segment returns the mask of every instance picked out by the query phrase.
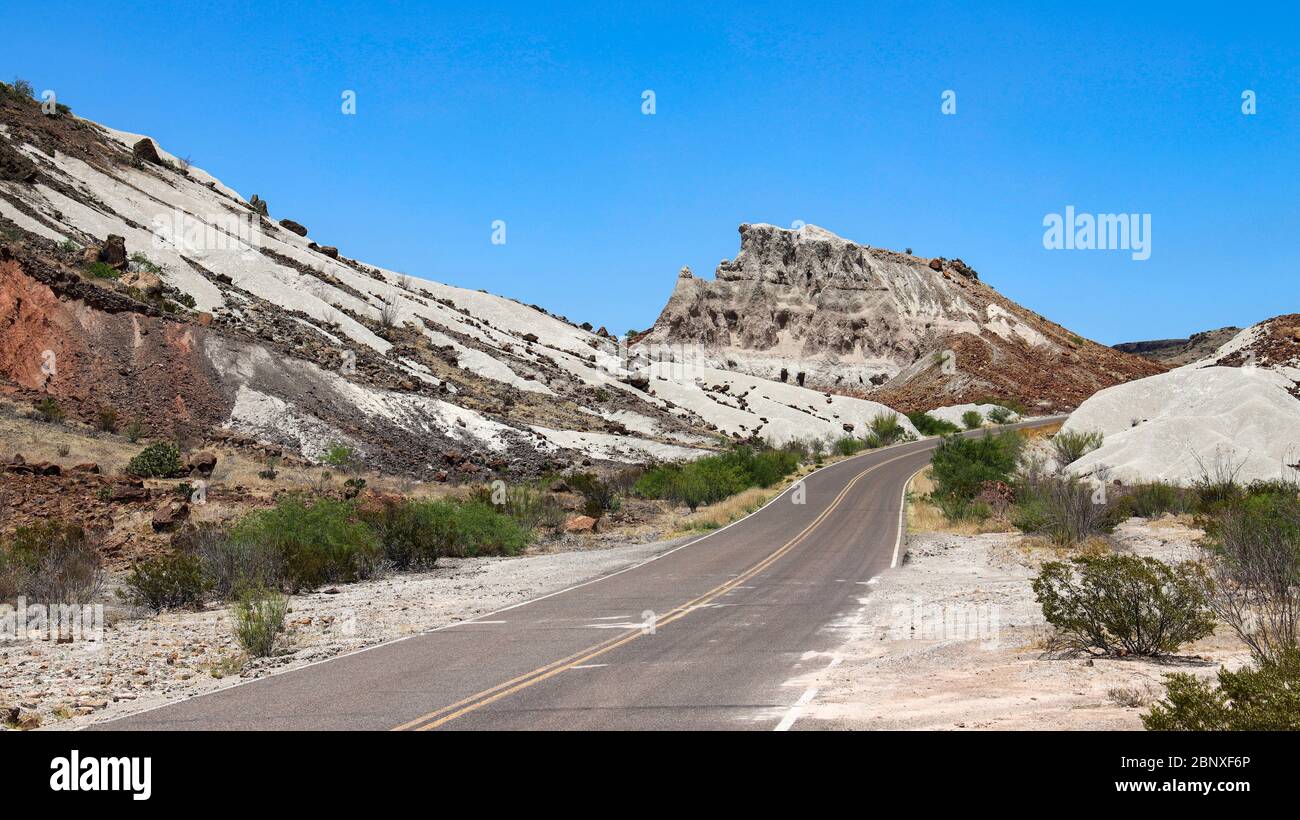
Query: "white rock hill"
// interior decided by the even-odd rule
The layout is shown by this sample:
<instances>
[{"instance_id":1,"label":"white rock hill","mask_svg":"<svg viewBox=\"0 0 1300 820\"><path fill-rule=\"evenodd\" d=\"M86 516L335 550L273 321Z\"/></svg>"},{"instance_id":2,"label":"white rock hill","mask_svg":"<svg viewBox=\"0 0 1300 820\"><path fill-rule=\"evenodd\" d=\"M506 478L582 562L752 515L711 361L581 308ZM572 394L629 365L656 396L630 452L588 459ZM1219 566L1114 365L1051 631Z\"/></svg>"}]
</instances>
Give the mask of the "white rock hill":
<instances>
[{"instance_id":1,"label":"white rock hill","mask_svg":"<svg viewBox=\"0 0 1300 820\"><path fill-rule=\"evenodd\" d=\"M233 432L278 443L316 458L332 442L351 442L364 456L406 458L413 473L434 471L439 449L454 446L501 458L527 450L627 462L698 457L725 438L765 437L775 442L842 435L848 424L861 432L872 416L893 411L878 403L712 369L651 374L648 360L625 354L614 340L512 299L417 278L357 261L313 241L281 226L272 201L270 220L261 216L246 198L198 167L189 167L159 147L164 165L132 160L132 149L143 137L69 116L44 121L15 118L0 125L0 137L37 166L40 174L30 181L0 180L0 218L23 233L44 258L70 267L77 258L56 244L102 245L110 234L123 236L128 253L140 252L161 268L164 285L194 299L193 310L176 318L193 323L200 348L227 395L220 424ZM337 364L354 354L388 376L368 381L340 373ZM299 359L253 343L276 342L286 333L315 356ZM28 388L20 371L0 375ZM195 228L210 241L192 242Z\"/></svg>"},{"instance_id":2,"label":"white rock hill","mask_svg":"<svg viewBox=\"0 0 1300 820\"><path fill-rule=\"evenodd\" d=\"M1107 469L1112 477L1127 483L1157 479L1186 484L1223 470L1235 471L1239 480L1296 478L1300 458L1300 323L1300 314L1273 318L1242 331L1207 358L1172 371L1103 390L1084 402L1069 418L1063 430L1103 432L1104 445L1071 466L1080 475L1094 475Z\"/></svg>"}]
</instances>

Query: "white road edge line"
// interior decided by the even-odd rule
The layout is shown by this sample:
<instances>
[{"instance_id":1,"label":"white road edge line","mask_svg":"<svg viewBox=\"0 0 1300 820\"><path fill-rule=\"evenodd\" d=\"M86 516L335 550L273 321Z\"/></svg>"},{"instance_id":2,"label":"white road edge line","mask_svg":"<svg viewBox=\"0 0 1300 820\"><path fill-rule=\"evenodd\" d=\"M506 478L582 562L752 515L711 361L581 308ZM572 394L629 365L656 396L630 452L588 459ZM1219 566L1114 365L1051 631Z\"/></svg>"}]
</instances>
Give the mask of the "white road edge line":
<instances>
[{"instance_id":1,"label":"white road edge line","mask_svg":"<svg viewBox=\"0 0 1300 820\"><path fill-rule=\"evenodd\" d=\"M914 478L926 469L930 465L926 465L910 475L904 483L900 499L900 508L897 535L890 566L891 569L897 568L900 555L899 555L906 517L906 499L908 487Z\"/></svg>"},{"instance_id":2,"label":"white road edge line","mask_svg":"<svg viewBox=\"0 0 1300 820\"><path fill-rule=\"evenodd\" d=\"M867 456L938 438L927 436L912 442L904 442L864 452L816 469L796 481L757 510L718 529L633 565L550 593L483 614L479 618L490 618L495 615L579 589L636 569L703 541L755 516L765 508L774 504L797 486L815 474ZM102 721L77 727L74 731L83 731L91 727L107 726L115 722L161 710L203 697L255 684L378 649L385 648L413 639L477 621L477 618L444 625L420 632L388 640L295 667L282 668L271 672L263 677L240 681L230 686L194 693L173 701L162 703ZM1012 425L1008 429L1021 429L1049 424L1067 416L1037 418ZM920 446L918 450L928 449Z\"/></svg>"},{"instance_id":3,"label":"white road edge line","mask_svg":"<svg viewBox=\"0 0 1300 820\"><path fill-rule=\"evenodd\" d=\"M155 705L136 712L129 712L110 719L77 727L75 731L82 731L93 726L106 726L115 722L161 710L199 698L255 684L278 677L394 645L413 639L459 626L477 623L486 618L576 590L634 570L705 540L747 520L778 501L815 474L867 456L906 446L917 442L902 442L887 447L870 450L818 468L795 481L757 510L718 529L628 567L543 595L486 613L477 618L448 624L420 632L388 640L295 667L282 668L271 672L263 677L240 681L230 686L194 693L176 700ZM926 441L933 437L925 437L917 441Z\"/></svg>"},{"instance_id":4,"label":"white road edge line","mask_svg":"<svg viewBox=\"0 0 1300 820\"><path fill-rule=\"evenodd\" d=\"M795 703L790 708L777 726L775 727L774 731L781 732L787 731L791 728L802 712L804 707L814 699L818 691L814 686L806 690Z\"/></svg>"}]
</instances>

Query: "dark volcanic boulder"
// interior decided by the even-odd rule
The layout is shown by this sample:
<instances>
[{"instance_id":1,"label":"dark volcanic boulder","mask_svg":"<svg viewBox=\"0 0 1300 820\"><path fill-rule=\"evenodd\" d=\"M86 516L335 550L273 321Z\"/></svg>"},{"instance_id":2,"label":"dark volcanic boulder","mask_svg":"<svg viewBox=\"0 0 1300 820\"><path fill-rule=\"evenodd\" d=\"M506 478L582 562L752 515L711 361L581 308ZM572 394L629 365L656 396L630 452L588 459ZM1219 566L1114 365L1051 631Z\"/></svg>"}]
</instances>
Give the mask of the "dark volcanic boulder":
<instances>
[{"instance_id":1,"label":"dark volcanic boulder","mask_svg":"<svg viewBox=\"0 0 1300 820\"><path fill-rule=\"evenodd\" d=\"M135 143L132 150L135 157L141 160L157 165L164 165L163 161L157 150L156 146L150 138L145 137Z\"/></svg>"},{"instance_id":2,"label":"dark volcanic boulder","mask_svg":"<svg viewBox=\"0 0 1300 820\"><path fill-rule=\"evenodd\" d=\"M117 235L109 235L104 245L100 247L96 256L96 261L104 263L117 270L126 270L128 263L128 258L124 237Z\"/></svg>"},{"instance_id":3,"label":"dark volcanic boulder","mask_svg":"<svg viewBox=\"0 0 1300 820\"><path fill-rule=\"evenodd\" d=\"M6 140L0 138L0 180L23 182L30 182L37 176L37 167L34 162L20 152Z\"/></svg>"},{"instance_id":4,"label":"dark volcanic boulder","mask_svg":"<svg viewBox=\"0 0 1300 820\"><path fill-rule=\"evenodd\" d=\"M197 475L206 477L211 475L217 463L217 457L214 453L206 451L193 453L188 459L188 466L191 473Z\"/></svg>"},{"instance_id":5,"label":"dark volcanic boulder","mask_svg":"<svg viewBox=\"0 0 1300 820\"><path fill-rule=\"evenodd\" d=\"M291 219L280 219L280 225L289 231L303 237L307 236L308 229L304 226Z\"/></svg>"}]
</instances>

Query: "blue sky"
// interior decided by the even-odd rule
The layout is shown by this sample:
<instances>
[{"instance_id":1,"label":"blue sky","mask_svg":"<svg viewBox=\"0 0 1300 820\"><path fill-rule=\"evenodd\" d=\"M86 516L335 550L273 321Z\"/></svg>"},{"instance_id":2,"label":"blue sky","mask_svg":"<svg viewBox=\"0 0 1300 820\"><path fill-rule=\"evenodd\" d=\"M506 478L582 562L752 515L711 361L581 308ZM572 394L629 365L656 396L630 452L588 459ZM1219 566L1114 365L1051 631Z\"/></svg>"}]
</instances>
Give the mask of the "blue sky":
<instances>
[{"instance_id":1,"label":"blue sky","mask_svg":"<svg viewBox=\"0 0 1300 820\"><path fill-rule=\"evenodd\" d=\"M0 76L27 78L81 115L153 137L243 192L267 198L273 216L294 218L349 256L428 278L509 295L618 332L654 321L684 263L704 276L737 251L740 222L814 223L866 244L965 259L1006 296L1103 343L1173 336L1299 310L1300 70L1298 13L1291 4L972 3L802 3L670 4L520 4L502 1L478 9L462 3L99 4L28 3L6 9L7 36ZM1082 212L1151 213L1152 258L1134 262L1128 252L1045 250L1042 218L1069 205ZM357 115L342 115L339 96L356 91ZM1244 89L1257 93L1258 114L1242 115ZM491 223L506 220L507 244L491 243ZM956 91L957 114L941 113L941 93ZM656 114L640 112L647 88L656 92Z\"/></svg>"}]
</instances>

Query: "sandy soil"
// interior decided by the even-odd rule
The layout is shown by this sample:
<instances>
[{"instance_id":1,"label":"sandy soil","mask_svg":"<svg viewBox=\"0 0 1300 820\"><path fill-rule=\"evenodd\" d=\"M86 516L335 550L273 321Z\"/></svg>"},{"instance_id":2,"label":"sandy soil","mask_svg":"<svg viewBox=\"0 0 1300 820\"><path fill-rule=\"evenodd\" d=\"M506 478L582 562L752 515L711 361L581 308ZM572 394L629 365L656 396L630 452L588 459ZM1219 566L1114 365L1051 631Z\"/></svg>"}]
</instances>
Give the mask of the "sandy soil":
<instances>
[{"instance_id":1,"label":"sandy soil","mask_svg":"<svg viewBox=\"0 0 1300 820\"><path fill-rule=\"evenodd\" d=\"M74 728L124 715L366 647L469 619L633 565L675 546L683 540L646 542L603 549L587 549L597 541L569 536L551 552L515 558L444 559L433 572L400 575L292 597L286 653L272 659L246 660L232 637L230 608L216 607L199 612L175 612L153 617L129 617L124 610L110 611L102 644L41 641L0 644L0 705L38 714L44 727Z\"/></svg>"},{"instance_id":2,"label":"sandy soil","mask_svg":"<svg viewBox=\"0 0 1300 820\"><path fill-rule=\"evenodd\" d=\"M860 607L831 627L843 636L843 645L827 659L810 659L815 670L788 683L795 691L817 690L798 718L801 728L910 729L1141 729L1140 713L1163 693L1162 675L1175 670L1213 676L1222 663L1234 668L1249 660L1244 646L1226 629L1189 647L1184 658L1159 662L1141 659L1056 659L1045 656L1045 640L1050 633L1029 586L1041 562L1058 557L1051 549L1040 547L1014 533L929 533L911 535L904 566L876 579ZM1181 521L1169 518L1149 522L1133 519L1116 530L1116 549L1172 562L1198 556L1194 541L1202 534Z\"/></svg>"}]
</instances>

